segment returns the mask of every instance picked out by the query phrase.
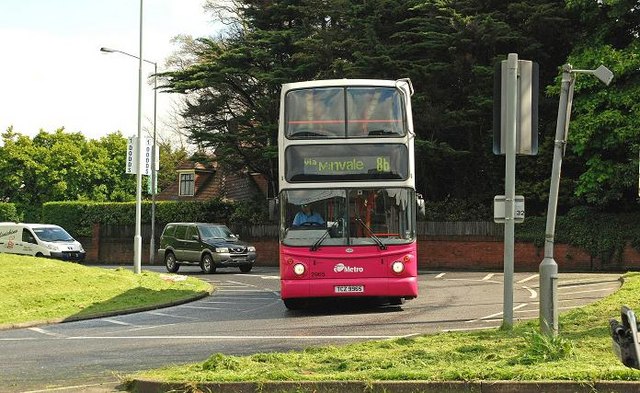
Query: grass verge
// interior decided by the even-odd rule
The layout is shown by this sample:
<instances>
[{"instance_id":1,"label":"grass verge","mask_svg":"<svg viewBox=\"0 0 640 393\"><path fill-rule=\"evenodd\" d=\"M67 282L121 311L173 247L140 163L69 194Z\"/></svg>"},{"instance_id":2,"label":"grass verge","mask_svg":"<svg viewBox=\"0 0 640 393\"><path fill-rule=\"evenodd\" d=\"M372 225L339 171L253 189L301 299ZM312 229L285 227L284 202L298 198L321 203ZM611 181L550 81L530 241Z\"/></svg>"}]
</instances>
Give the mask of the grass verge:
<instances>
[{"instance_id":1,"label":"grass verge","mask_svg":"<svg viewBox=\"0 0 640 393\"><path fill-rule=\"evenodd\" d=\"M621 364L612 352L608 325L611 318L620 319L619 311L622 303L640 311L640 273L627 273L622 288L615 293L591 305L560 315L560 335L554 339L539 335L537 321L519 323L511 330L495 330L447 333L339 346L314 347L301 351L285 353L261 353L243 357L214 354L204 362L152 370L130 376L130 379L145 379L171 382L294 381L356 380L363 381L390 380L459 381L488 380L559 380L582 381L613 380L640 380L640 371L627 368Z\"/></svg>"},{"instance_id":2,"label":"grass verge","mask_svg":"<svg viewBox=\"0 0 640 393\"><path fill-rule=\"evenodd\" d=\"M24 323L80 319L143 307L152 307L176 301L185 300L212 290L210 284L191 277L145 272L134 274L129 268L105 269L49 259L6 254L0 254L0 294L0 325L12 325Z\"/></svg>"}]
</instances>

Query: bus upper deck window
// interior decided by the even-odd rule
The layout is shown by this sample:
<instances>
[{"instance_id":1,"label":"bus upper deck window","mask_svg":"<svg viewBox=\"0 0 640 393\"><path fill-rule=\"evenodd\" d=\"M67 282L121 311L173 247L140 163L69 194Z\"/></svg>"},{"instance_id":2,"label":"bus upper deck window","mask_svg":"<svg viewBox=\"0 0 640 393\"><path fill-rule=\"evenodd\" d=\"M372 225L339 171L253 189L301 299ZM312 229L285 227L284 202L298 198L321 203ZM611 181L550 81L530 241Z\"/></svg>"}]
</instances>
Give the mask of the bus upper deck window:
<instances>
[{"instance_id":1,"label":"bus upper deck window","mask_svg":"<svg viewBox=\"0 0 640 393\"><path fill-rule=\"evenodd\" d=\"M340 138L345 136L344 88L314 88L310 89L293 90L286 94L286 134L288 138L299 139Z\"/></svg>"},{"instance_id":2,"label":"bus upper deck window","mask_svg":"<svg viewBox=\"0 0 640 393\"><path fill-rule=\"evenodd\" d=\"M347 88L347 111L348 115L347 126L347 133L349 137L394 136L401 136L405 135L403 105L401 96L395 88L376 88L365 87L361 88Z\"/></svg>"}]
</instances>

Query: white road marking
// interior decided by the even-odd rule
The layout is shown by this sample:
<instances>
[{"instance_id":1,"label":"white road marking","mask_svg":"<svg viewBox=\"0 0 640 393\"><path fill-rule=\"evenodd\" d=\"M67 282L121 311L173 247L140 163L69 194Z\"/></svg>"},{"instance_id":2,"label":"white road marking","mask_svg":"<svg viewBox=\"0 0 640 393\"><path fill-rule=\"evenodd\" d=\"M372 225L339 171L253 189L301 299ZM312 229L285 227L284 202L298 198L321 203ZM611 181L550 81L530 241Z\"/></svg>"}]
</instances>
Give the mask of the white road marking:
<instances>
[{"instance_id":1,"label":"white road marking","mask_svg":"<svg viewBox=\"0 0 640 393\"><path fill-rule=\"evenodd\" d=\"M66 336L55 333L49 332L41 328L36 327L32 327L27 329L44 335L46 335L56 337L64 337Z\"/></svg>"},{"instance_id":2,"label":"white road marking","mask_svg":"<svg viewBox=\"0 0 640 393\"><path fill-rule=\"evenodd\" d=\"M486 330L490 329L499 328L500 326L501 325L497 325L493 326L487 326L468 328L462 328L444 329L440 330L443 332L456 332L460 331L465 332L463 331L482 330Z\"/></svg>"},{"instance_id":3,"label":"white road marking","mask_svg":"<svg viewBox=\"0 0 640 393\"><path fill-rule=\"evenodd\" d=\"M486 275L486 276L482 278L482 281L486 281L491 279L495 274L496 273L490 273Z\"/></svg>"},{"instance_id":4,"label":"white road marking","mask_svg":"<svg viewBox=\"0 0 640 393\"><path fill-rule=\"evenodd\" d=\"M530 296L529 297L530 299L534 299L537 298L537 292L534 290L526 286L522 286L522 287L530 292Z\"/></svg>"},{"instance_id":5,"label":"white road marking","mask_svg":"<svg viewBox=\"0 0 640 393\"><path fill-rule=\"evenodd\" d=\"M73 389L83 389L83 390L87 388L99 386L103 386L105 384L101 383L97 383L99 384L76 385L72 386L67 386L38 390L24 391L21 393L32 393L51 392L68 390Z\"/></svg>"},{"instance_id":6,"label":"white road marking","mask_svg":"<svg viewBox=\"0 0 640 393\"><path fill-rule=\"evenodd\" d=\"M483 317L471 320L464 321L467 323L470 323L477 322L481 320L485 320L493 318L503 314L503 312L500 312L493 314ZM524 307L528 305L530 303L523 303L519 305L514 307L513 308L514 311Z\"/></svg>"},{"instance_id":7,"label":"white road marking","mask_svg":"<svg viewBox=\"0 0 640 393\"><path fill-rule=\"evenodd\" d=\"M595 292L608 291L614 292L619 288L617 287L615 288L607 288L588 290L582 291L568 292L564 292L561 294L565 295L569 295L582 294ZM563 288L558 288L561 289Z\"/></svg>"},{"instance_id":8,"label":"white road marking","mask_svg":"<svg viewBox=\"0 0 640 393\"><path fill-rule=\"evenodd\" d=\"M251 285L246 283L235 281L229 280L225 282L228 283L235 284L245 286L251 286ZM235 275L239 275L241 274L237 274Z\"/></svg>"},{"instance_id":9,"label":"white road marking","mask_svg":"<svg viewBox=\"0 0 640 393\"><path fill-rule=\"evenodd\" d=\"M212 304L236 304L239 302L233 301L205 301L201 300L197 303ZM245 300L243 299L238 299L241 300ZM250 299L253 300L253 299L254 298Z\"/></svg>"},{"instance_id":10,"label":"white road marking","mask_svg":"<svg viewBox=\"0 0 640 393\"><path fill-rule=\"evenodd\" d=\"M134 336L129 335L123 336L81 336L61 337L58 339L69 340L211 340L215 341L230 340L276 340L280 341L285 340L316 340L329 339L344 340L363 339L368 340L391 339L403 338L420 335L422 333L413 333L404 335L337 335L305 336L226 336L204 335L190 335L180 336L170 335L166 336L158 335ZM33 340L33 338L5 338L0 341L28 341Z\"/></svg>"},{"instance_id":11,"label":"white road marking","mask_svg":"<svg viewBox=\"0 0 640 393\"><path fill-rule=\"evenodd\" d=\"M218 285L217 288L217 290L222 290L228 288L247 288L247 285Z\"/></svg>"},{"instance_id":12,"label":"white road marking","mask_svg":"<svg viewBox=\"0 0 640 393\"><path fill-rule=\"evenodd\" d=\"M329 339L343 339L347 340L354 339L392 339L406 337L409 335L354 335L350 336L336 335L306 336L224 336L204 335L198 336L193 336L80 336L68 337L65 339L72 340L117 339L150 340L160 339L163 340L306 340Z\"/></svg>"},{"instance_id":13,"label":"white road marking","mask_svg":"<svg viewBox=\"0 0 640 393\"><path fill-rule=\"evenodd\" d=\"M535 274L518 281L516 282L519 284L521 284L531 280L539 277L539 275L537 274Z\"/></svg>"},{"instance_id":14,"label":"white road marking","mask_svg":"<svg viewBox=\"0 0 640 393\"><path fill-rule=\"evenodd\" d=\"M194 320L198 320L198 318L185 316L175 315L170 314L166 313L156 312L147 312L147 314L155 315L157 316L173 318L180 319Z\"/></svg>"},{"instance_id":15,"label":"white road marking","mask_svg":"<svg viewBox=\"0 0 640 393\"><path fill-rule=\"evenodd\" d=\"M441 273L435 276L435 278L439 278L443 277L446 273L444 272L442 273Z\"/></svg>"},{"instance_id":16,"label":"white road marking","mask_svg":"<svg viewBox=\"0 0 640 393\"><path fill-rule=\"evenodd\" d=\"M559 285L559 289L565 289L580 288L598 286L609 286L614 285L618 287L622 284L618 281L593 282L587 281L572 281L572 282Z\"/></svg>"},{"instance_id":17,"label":"white road marking","mask_svg":"<svg viewBox=\"0 0 640 393\"><path fill-rule=\"evenodd\" d=\"M476 282L481 282L479 283L486 282L498 284L502 284L502 281L491 280L487 279L471 279L462 278L458 279L445 279L443 280L450 281L457 281Z\"/></svg>"},{"instance_id":18,"label":"white road marking","mask_svg":"<svg viewBox=\"0 0 640 393\"><path fill-rule=\"evenodd\" d=\"M225 308L215 307L205 307L186 305L179 305L181 306L177 306L177 307L193 309L197 309L212 310L220 310Z\"/></svg>"},{"instance_id":19,"label":"white road marking","mask_svg":"<svg viewBox=\"0 0 640 393\"><path fill-rule=\"evenodd\" d=\"M112 319L110 318L103 318L100 320L107 322L119 325L130 326L136 326L136 325L129 323Z\"/></svg>"},{"instance_id":20,"label":"white road marking","mask_svg":"<svg viewBox=\"0 0 640 393\"><path fill-rule=\"evenodd\" d=\"M577 308L583 307L583 305L573 305L575 306L570 306L558 307L558 310L571 310ZM517 313L536 313L539 311L538 308L534 309L522 310L517 311Z\"/></svg>"}]
</instances>

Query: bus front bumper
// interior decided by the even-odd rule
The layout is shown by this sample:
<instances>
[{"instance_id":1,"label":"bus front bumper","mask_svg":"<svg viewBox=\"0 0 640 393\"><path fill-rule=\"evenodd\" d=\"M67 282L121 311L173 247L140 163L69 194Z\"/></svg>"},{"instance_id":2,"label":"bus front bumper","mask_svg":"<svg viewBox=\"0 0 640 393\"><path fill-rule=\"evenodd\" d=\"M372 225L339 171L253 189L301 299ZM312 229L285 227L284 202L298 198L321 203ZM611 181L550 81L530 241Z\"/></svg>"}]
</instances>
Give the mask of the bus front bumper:
<instances>
[{"instance_id":1,"label":"bus front bumper","mask_svg":"<svg viewBox=\"0 0 640 393\"><path fill-rule=\"evenodd\" d=\"M376 278L329 280L318 279L310 280L301 279L281 280L281 299L296 298L339 297L394 297L410 299L417 297L418 293L417 277L406 277L402 278Z\"/></svg>"}]
</instances>

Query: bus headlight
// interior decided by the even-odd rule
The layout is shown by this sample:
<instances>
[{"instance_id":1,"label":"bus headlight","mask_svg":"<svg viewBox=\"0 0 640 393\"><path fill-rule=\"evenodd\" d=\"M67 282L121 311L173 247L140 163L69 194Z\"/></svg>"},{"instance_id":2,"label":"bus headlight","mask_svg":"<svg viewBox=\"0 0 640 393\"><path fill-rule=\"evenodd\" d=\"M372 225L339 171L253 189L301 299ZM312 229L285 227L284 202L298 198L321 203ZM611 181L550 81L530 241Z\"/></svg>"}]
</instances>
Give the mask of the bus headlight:
<instances>
[{"instance_id":1,"label":"bus headlight","mask_svg":"<svg viewBox=\"0 0 640 393\"><path fill-rule=\"evenodd\" d=\"M404 270L404 264L400 261L394 261L391 266L393 272L397 274L399 274L403 272Z\"/></svg>"},{"instance_id":2,"label":"bus headlight","mask_svg":"<svg viewBox=\"0 0 640 393\"><path fill-rule=\"evenodd\" d=\"M293 266L293 270L296 275L300 276L304 274L306 269L304 265L300 263L298 263Z\"/></svg>"}]
</instances>

